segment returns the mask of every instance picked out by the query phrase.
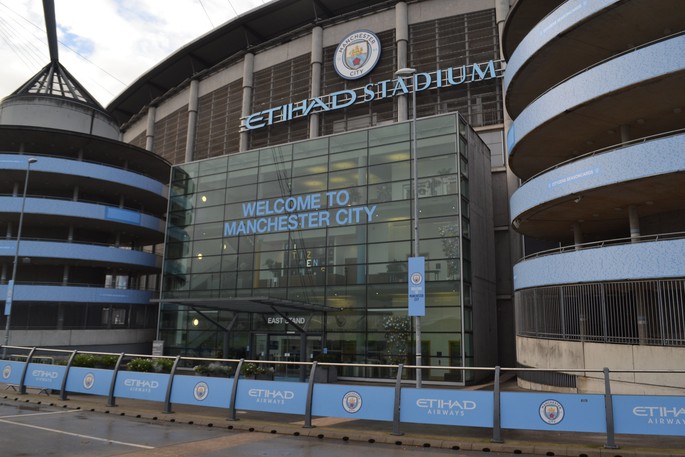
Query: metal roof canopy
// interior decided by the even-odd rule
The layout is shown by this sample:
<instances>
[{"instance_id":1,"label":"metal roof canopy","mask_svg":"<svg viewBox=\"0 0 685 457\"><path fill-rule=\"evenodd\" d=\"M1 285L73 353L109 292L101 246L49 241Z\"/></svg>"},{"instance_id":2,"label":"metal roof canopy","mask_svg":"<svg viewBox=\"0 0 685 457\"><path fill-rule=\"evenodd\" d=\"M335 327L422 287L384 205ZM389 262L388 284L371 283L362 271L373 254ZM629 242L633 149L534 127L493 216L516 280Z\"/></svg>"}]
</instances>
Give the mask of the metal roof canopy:
<instances>
[{"instance_id":1,"label":"metal roof canopy","mask_svg":"<svg viewBox=\"0 0 685 457\"><path fill-rule=\"evenodd\" d=\"M343 309L327 306L267 297L228 297L226 298L207 298L185 299L154 299L150 300L152 303L185 305L190 307L203 308L223 311L246 312L262 314L270 313L299 312L329 312L340 311Z\"/></svg>"}]
</instances>

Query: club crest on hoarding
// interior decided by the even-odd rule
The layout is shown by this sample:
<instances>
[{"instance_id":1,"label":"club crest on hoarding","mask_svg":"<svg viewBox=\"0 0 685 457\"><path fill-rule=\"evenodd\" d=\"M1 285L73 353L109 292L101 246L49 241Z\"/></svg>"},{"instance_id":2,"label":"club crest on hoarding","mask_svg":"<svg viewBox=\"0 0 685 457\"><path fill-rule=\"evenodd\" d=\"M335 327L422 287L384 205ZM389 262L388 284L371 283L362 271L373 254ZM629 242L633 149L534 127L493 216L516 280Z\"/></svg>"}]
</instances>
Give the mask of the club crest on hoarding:
<instances>
[{"instance_id":1,"label":"club crest on hoarding","mask_svg":"<svg viewBox=\"0 0 685 457\"><path fill-rule=\"evenodd\" d=\"M348 35L341 41L336 50L334 60L334 66L336 71L341 77L351 80L358 79L369 73L379 61L381 48L379 38L372 32L365 30L359 30Z\"/></svg>"},{"instance_id":2,"label":"club crest on hoarding","mask_svg":"<svg viewBox=\"0 0 685 457\"><path fill-rule=\"evenodd\" d=\"M89 390L93 387L95 380L94 374L89 372L84 376L83 381L83 387L88 390Z\"/></svg>"},{"instance_id":3,"label":"club crest on hoarding","mask_svg":"<svg viewBox=\"0 0 685 457\"><path fill-rule=\"evenodd\" d=\"M199 382L194 386L194 390L193 392L194 398L198 401L202 401L207 398L208 394L208 385L204 382Z\"/></svg>"},{"instance_id":4,"label":"club crest on hoarding","mask_svg":"<svg viewBox=\"0 0 685 457\"><path fill-rule=\"evenodd\" d=\"M12 367L10 365L6 365L3 369L2 374L3 379L8 379L10 376L12 371Z\"/></svg>"},{"instance_id":5,"label":"club crest on hoarding","mask_svg":"<svg viewBox=\"0 0 685 457\"><path fill-rule=\"evenodd\" d=\"M539 412L541 419L546 423L551 425L555 425L562 421L564 417L564 409L561 403L554 400L547 400L540 405Z\"/></svg>"},{"instance_id":6,"label":"club crest on hoarding","mask_svg":"<svg viewBox=\"0 0 685 457\"><path fill-rule=\"evenodd\" d=\"M345 411L352 414L357 412L361 409L362 403L362 399L361 395L356 392L352 391L345 394L343 398L343 407Z\"/></svg>"}]
</instances>

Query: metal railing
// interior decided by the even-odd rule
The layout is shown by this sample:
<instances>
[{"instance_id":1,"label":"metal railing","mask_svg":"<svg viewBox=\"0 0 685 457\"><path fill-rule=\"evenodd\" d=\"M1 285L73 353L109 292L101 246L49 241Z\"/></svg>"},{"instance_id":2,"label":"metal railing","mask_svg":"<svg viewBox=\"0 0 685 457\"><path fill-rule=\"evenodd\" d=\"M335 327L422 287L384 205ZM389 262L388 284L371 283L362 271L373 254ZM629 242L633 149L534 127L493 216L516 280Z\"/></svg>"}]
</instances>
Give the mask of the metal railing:
<instances>
[{"instance_id":1,"label":"metal railing","mask_svg":"<svg viewBox=\"0 0 685 457\"><path fill-rule=\"evenodd\" d=\"M429 388L402 388L402 374L407 370L428 369L432 366L398 365L372 365L398 370L394 386L374 387L347 384L322 390L317 388L316 372L324 367L369 366L364 364L301 362L161 356L144 354L108 353L31 347L3 346L11 351L10 361L2 362L1 381L24 395L28 386L46 391L59 382L60 400L67 401L67 382L73 370L75 379L71 384L71 392L99 395L88 391L98 377L109 382L106 406L116 406L115 391L127 398L159 401L164 404L164 412L172 413L172 391L176 392L177 402L181 395L174 382L184 362L216 363L235 366L235 375L218 386L205 377L190 382L179 380L179 385L192 391L190 400L181 403L203 406L226 407L215 404L203 404L211 385L219 388L220 395L228 395L228 420L236 420L237 403L242 400L244 406L239 409L280 412L281 401L297 399L298 413L304 414L304 428L312 428L312 415L321 415L321 408L336 402L331 398L345 392L342 400L347 416L364 419L363 415L354 416L362 406L361 392L372 397L383 397L384 417L392 418L392 435L401 435L401 421L418 422L408 416L410 410L425 412L426 408L446 409L457 414L435 413L443 417L437 423L434 416L425 423L492 428L492 442L502 443L502 428L530 430L557 430L606 433L605 448L617 448L614 433L645 433L635 426L649 415L680 414L678 407L655 406L667 401L675 405L682 403L684 394L676 396L614 396L611 392L611 373L658 374L663 373L685 375L685 370L664 369L638 370L619 370L580 368L563 368L441 367L449 370L468 371L484 371L492 374L493 383L477 391L452 388L437 390ZM500 379L504 373L562 373L568 376L589 376L604 381L604 394L580 394L503 392ZM275 381L245 381L246 367L285 365L298 366L302 375L299 383ZM95 355L107 357L110 365L107 371L97 369L93 363L85 369L76 366L77 355ZM137 358L161 365L164 374L142 373L125 369L125 360L131 368ZM151 389L165 390L163 397L148 398L139 394L123 395L125 387L132 390ZM525 414L521 414L522 398L529 415L532 411L547 427L525 424ZM554 429L564 416L564 402L575 419L570 428ZM633 423L627 426L625 416L615 431L614 410L619 414L632 411ZM245 402L252 397L267 398L263 395L280 401L255 403L267 408L252 408ZM589 417L600 415L605 415L594 423L597 430L586 427ZM660 434L682 436L681 426ZM241 390L243 396L238 398L239 386L247 382L247 388ZM65 364L58 369L52 367L61 360ZM21 376L12 374L15 369L21 369ZM685 383L680 383L680 392L685 391ZM377 400L366 396L364 402ZM403 403L404 395L412 401ZM319 394L315 399L314 392L318 389ZM376 420L390 420L372 416ZM540 404L541 397L548 398Z\"/></svg>"}]
</instances>

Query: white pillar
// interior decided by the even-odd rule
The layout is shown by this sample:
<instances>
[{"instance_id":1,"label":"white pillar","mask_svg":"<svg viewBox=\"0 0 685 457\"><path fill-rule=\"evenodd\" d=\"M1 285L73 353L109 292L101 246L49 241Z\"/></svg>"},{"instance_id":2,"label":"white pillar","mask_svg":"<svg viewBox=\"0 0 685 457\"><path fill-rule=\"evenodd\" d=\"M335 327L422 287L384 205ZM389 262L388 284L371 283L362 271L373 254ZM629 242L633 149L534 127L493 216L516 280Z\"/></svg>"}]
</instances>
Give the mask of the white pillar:
<instances>
[{"instance_id":1,"label":"white pillar","mask_svg":"<svg viewBox=\"0 0 685 457\"><path fill-rule=\"evenodd\" d=\"M251 114L252 105L254 66L254 54L248 53L244 56L242 103L241 116L244 118ZM240 133L239 146L239 151L245 151L248 149L249 141L249 131L243 131Z\"/></svg>"}]
</instances>

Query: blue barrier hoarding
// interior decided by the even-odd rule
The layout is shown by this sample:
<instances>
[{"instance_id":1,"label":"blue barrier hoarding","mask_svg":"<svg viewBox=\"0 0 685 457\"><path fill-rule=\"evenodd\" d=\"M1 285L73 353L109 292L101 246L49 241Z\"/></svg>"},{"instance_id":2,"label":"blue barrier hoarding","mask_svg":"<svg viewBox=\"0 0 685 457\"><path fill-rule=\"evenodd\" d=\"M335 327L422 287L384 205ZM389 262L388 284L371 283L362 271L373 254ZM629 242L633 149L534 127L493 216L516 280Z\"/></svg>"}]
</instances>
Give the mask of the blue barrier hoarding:
<instances>
[{"instance_id":1,"label":"blue barrier hoarding","mask_svg":"<svg viewBox=\"0 0 685 457\"><path fill-rule=\"evenodd\" d=\"M394 396L394 387L377 387L319 384L315 384L314 389L312 415L317 416L322 416L376 420L389 421L393 420Z\"/></svg>"},{"instance_id":2,"label":"blue barrier hoarding","mask_svg":"<svg viewBox=\"0 0 685 457\"><path fill-rule=\"evenodd\" d=\"M135 372L119 371L116 381L114 393L115 397L125 398L129 398L161 402L165 401L166 392L169 379L169 374Z\"/></svg>"},{"instance_id":3,"label":"blue barrier hoarding","mask_svg":"<svg viewBox=\"0 0 685 457\"><path fill-rule=\"evenodd\" d=\"M502 392L501 397L501 428L538 430L606 433L606 428L604 395L594 394L525 393L514 392Z\"/></svg>"},{"instance_id":4,"label":"blue barrier hoarding","mask_svg":"<svg viewBox=\"0 0 685 457\"><path fill-rule=\"evenodd\" d=\"M49 389L60 390L63 378L65 374L66 368L65 366L46 364L29 363L25 380L25 386L43 389Z\"/></svg>"},{"instance_id":5,"label":"blue barrier hoarding","mask_svg":"<svg viewBox=\"0 0 685 457\"><path fill-rule=\"evenodd\" d=\"M175 375L173 382L171 400L172 403L224 408L230 408L230 401L231 391L233 384L233 379L216 377L204 377L180 375Z\"/></svg>"},{"instance_id":6,"label":"blue barrier hoarding","mask_svg":"<svg viewBox=\"0 0 685 457\"><path fill-rule=\"evenodd\" d=\"M448 390L403 388L401 392L401 407L400 420L404 422L483 427L493 427L493 392L478 392L459 390Z\"/></svg>"},{"instance_id":7,"label":"blue barrier hoarding","mask_svg":"<svg viewBox=\"0 0 685 457\"><path fill-rule=\"evenodd\" d=\"M21 377L25 363L16 361L2 361L2 382L9 384L19 384L21 380Z\"/></svg>"},{"instance_id":8,"label":"blue barrier hoarding","mask_svg":"<svg viewBox=\"0 0 685 457\"><path fill-rule=\"evenodd\" d=\"M245 410L295 414L304 414L305 412L308 384L304 383L290 382L279 382L242 379L239 380L236 404L236 408Z\"/></svg>"},{"instance_id":9,"label":"blue barrier hoarding","mask_svg":"<svg viewBox=\"0 0 685 457\"><path fill-rule=\"evenodd\" d=\"M644 396L616 395L613 398L615 429L615 433L622 434L668 435L675 436L685 436L685 398L673 396Z\"/></svg>"},{"instance_id":10,"label":"blue barrier hoarding","mask_svg":"<svg viewBox=\"0 0 685 457\"><path fill-rule=\"evenodd\" d=\"M113 375L113 370L78 367L72 367L69 372L65 389L69 392L80 393L92 395L108 395Z\"/></svg>"}]
</instances>

